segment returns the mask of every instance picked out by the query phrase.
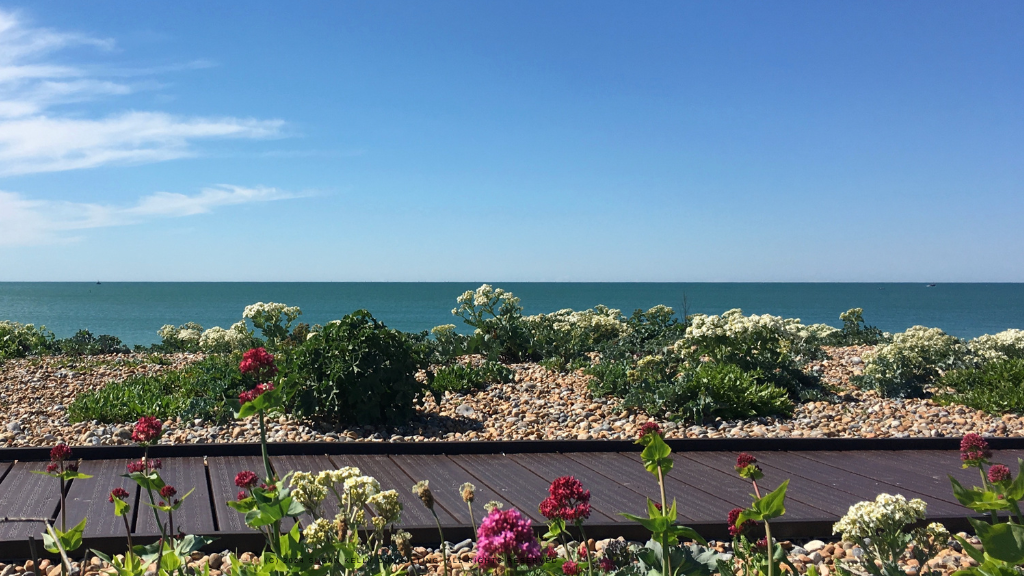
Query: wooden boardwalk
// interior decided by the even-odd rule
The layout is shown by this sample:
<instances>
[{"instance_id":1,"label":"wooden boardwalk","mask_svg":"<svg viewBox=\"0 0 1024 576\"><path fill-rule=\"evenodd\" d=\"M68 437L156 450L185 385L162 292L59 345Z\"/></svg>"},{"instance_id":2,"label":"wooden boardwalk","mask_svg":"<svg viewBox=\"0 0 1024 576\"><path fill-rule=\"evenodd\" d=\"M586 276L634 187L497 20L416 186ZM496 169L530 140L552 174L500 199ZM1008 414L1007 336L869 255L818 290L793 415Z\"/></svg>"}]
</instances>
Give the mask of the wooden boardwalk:
<instances>
[{"instance_id":1,"label":"wooden boardwalk","mask_svg":"<svg viewBox=\"0 0 1024 576\"><path fill-rule=\"evenodd\" d=\"M537 508L552 480L563 475L575 475L592 494L592 515L586 525L590 537L624 536L640 540L647 536L639 526L624 519L619 513L644 514L646 498L658 498L657 481L643 469L638 453L616 443L617 451L548 452L531 450L500 453L442 453L443 447L434 448L437 453L355 453L315 454L323 445L306 445L307 454L272 455L272 464L279 475L294 470L313 471L353 466L378 479L383 489L396 489L404 506L401 526L425 543L437 539L433 517L409 491L413 483L428 479L437 502L437 512L450 540L458 541L471 535L469 514L457 491L464 481L477 485L475 515L479 523L484 503L495 499L543 524ZM929 518L962 530L969 512L954 500L947 473L969 485L979 481L977 470L962 470L957 450L752 450L765 473L763 487L769 489L790 478L786 515L775 524L780 538L828 537L832 524L854 503L887 491L927 501ZM244 454L209 456L164 456L162 476L181 493L196 488L176 517L186 532L217 537L211 548L261 547L261 536L245 526L241 516L224 503L237 495L233 480L237 471L262 469L259 456ZM679 451L677 446L674 468L667 478L667 495L677 500L681 522L697 529L708 538L727 538L725 520L730 509L749 505L751 488L733 472L737 450ZM133 505L130 522L137 543L151 540L157 531L150 508L139 503L146 495L122 476L129 458L82 460L81 470L94 478L71 482L67 495L69 526L88 516L85 545L115 551L125 546L125 527L107 499L111 489L120 486L130 491ZM46 466L44 461L0 461L0 516L56 518L60 497L54 479L31 473ZM28 556L28 537L43 531L38 523L0 523L0 558ZM1024 447L997 451L994 460L1013 465L1024 455ZM191 447L192 455L202 447Z\"/></svg>"}]
</instances>

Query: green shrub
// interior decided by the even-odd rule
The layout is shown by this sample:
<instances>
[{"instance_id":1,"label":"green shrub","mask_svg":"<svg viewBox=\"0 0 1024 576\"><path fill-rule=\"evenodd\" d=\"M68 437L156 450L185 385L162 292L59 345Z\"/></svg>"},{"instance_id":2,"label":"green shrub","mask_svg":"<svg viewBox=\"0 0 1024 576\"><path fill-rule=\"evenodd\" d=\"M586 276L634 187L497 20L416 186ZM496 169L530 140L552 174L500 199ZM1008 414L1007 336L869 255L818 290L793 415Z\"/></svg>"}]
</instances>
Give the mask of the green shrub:
<instances>
[{"instance_id":1,"label":"green shrub","mask_svg":"<svg viewBox=\"0 0 1024 576\"><path fill-rule=\"evenodd\" d=\"M549 314L540 314L523 318L531 334L531 338L536 354L543 359L542 363L553 369L563 370L571 366L590 365L589 359L585 355L596 350L601 346L617 339L628 330L626 322L620 311L600 305L594 308L577 312L570 309L565 309Z\"/></svg>"},{"instance_id":2,"label":"green shrub","mask_svg":"<svg viewBox=\"0 0 1024 576\"><path fill-rule=\"evenodd\" d=\"M843 322L843 327L839 334L839 346L870 345L877 345L890 341L891 337L876 327L865 325L862 308L854 308L840 314L840 318Z\"/></svg>"},{"instance_id":3,"label":"green shrub","mask_svg":"<svg viewBox=\"0 0 1024 576\"><path fill-rule=\"evenodd\" d=\"M86 356L106 354L127 354L131 351L123 344L119 338L109 335L101 335L97 337L87 330L79 330L75 335L69 338L55 340L51 350L71 356Z\"/></svg>"},{"instance_id":4,"label":"green shrub","mask_svg":"<svg viewBox=\"0 0 1024 576\"><path fill-rule=\"evenodd\" d=\"M936 385L944 392L935 395L934 400L941 404L959 404L992 413L1024 413L1024 359L1017 358L992 361L981 368L970 368L951 371L943 375Z\"/></svg>"},{"instance_id":5,"label":"green shrub","mask_svg":"<svg viewBox=\"0 0 1024 576\"><path fill-rule=\"evenodd\" d=\"M940 329L915 326L904 332L893 335L892 342L881 346L864 357L865 366L863 373L850 379L853 384L862 388L876 391L884 397L920 396L925 386L929 385L946 372L971 366L973 361L968 348L962 340L946 334Z\"/></svg>"},{"instance_id":6,"label":"green shrub","mask_svg":"<svg viewBox=\"0 0 1024 576\"><path fill-rule=\"evenodd\" d=\"M161 338L161 343L149 347L152 351L165 353L184 352L194 352L199 351L200 341L204 331L202 326L194 322L188 322L177 327L169 324L162 326L157 333Z\"/></svg>"},{"instance_id":7,"label":"green shrub","mask_svg":"<svg viewBox=\"0 0 1024 576\"><path fill-rule=\"evenodd\" d=\"M455 324L435 326L429 333L429 338L427 332L423 332L417 335L422 344L424 350L423 354L429 364L436 365L445 365L452 364L459 357L469 353L471 342L469 337L455 332Z\"/></svg>"},{"instance_id":8,"label":"green shrub","mask_svg":"<svg viewBox=\"0 0 1024 576\"><path fill-rule=\"evenodd\" d=\"M646 362L642 360L635 371L631 371L629 378L634 384L624 398L624 406L640 408L653 415L699 422L718 417L728 420L773 415L790 415L793 410L793 404L786 389L762 382L749 373L734 365L711 362L702 363L696 370L682 372L673 377L668 366L656 360Z\"/></svg>"},{"instance_id":9,"label":"green shrub","mask_svg":"<svg viewBox=\"0 0 1024 576\"><path fill-rule=\"evenodd\" d=\"M508 363L540 360L540 357L535 348L531 332L522 314L523 309L518 298L509 292L485 284L476 290L467 291L456 299L458 305L451 313L462 318L464 322L475 329L475 335L471 337L469 349L470 353L482 353L490 359Z\"/></svg>"},{"instance_id":10,"label":"green shrub","mask_svg":"<svg viewBox=\"0 0 1024 576\"><path fill-rule=\"evenodd\" d=\"M201 418L205 420L223 422L231 419L232 411L224 404L225 398L233 398L248 386L238 368L237 358L226 356L211 356L181 369L154 375L139 375L108 383L100 389L80 394L68 408L69 419L73 422L96 420L106 423L120 423L132 421L144 416L156 416L163 419L178 417L185 419Z\"/></svg>"},{"instance_id":11,"label":"green shrub","mask_svg":"<svg viewBox=\"0 0 1024 576\"><path fill-rule=\"evenodd\" d=\"M488 361L476 367L464 364L458 363L442 367L435 372L430 387L438 403L445 392L467 393L477 389L488 383L504 383L511 382L514 376L514 370L496 362Z\"/></svg>"},{"instance_id":12,"label":"green shrub","mask_svg":"<svg viewBox=\"0 0 1024 576\"><path fill-rule=\"evenodd\" d=\"M281 358L284 391L289 406L298 413L334 424L372 424L401 422L413 414L415 398L426 388L414 378L417 371L425 362L414 339L407 334L386 327L365 310L359 310L339 320L330 322L290 353Z\"/></svg>"},{"instance_id":13,"label":"green shrub","mask_svg":"<svg viewBox=\"0 0 1024 576\"><path fill-rule=\"evenodd\" d=\"M10 321L0 321L0 361L8 359L49 353L55 338L53 334L43 326L37 328L31 324L22 324Z\"/></svg>"}]
</instances>

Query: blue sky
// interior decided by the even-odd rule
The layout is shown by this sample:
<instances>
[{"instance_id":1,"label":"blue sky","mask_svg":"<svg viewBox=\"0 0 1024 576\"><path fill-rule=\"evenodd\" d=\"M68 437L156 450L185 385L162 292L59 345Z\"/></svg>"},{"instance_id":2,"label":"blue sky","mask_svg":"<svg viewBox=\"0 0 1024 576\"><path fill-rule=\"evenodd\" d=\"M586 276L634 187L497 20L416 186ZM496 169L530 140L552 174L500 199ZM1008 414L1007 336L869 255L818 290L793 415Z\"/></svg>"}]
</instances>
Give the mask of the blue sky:
<instances>
[{"instance_id":1,"label":"blue sky","mask_svg":"<svg viewBox=\"0 0 1024 576\"><path fill-rule=\"evenodd\" d=\"M0 5L0 280L819 281L1024 281L1024 4L1017 2L750 2L418 2L78 3L34 1Z\"/></svg>"}]
</instances>

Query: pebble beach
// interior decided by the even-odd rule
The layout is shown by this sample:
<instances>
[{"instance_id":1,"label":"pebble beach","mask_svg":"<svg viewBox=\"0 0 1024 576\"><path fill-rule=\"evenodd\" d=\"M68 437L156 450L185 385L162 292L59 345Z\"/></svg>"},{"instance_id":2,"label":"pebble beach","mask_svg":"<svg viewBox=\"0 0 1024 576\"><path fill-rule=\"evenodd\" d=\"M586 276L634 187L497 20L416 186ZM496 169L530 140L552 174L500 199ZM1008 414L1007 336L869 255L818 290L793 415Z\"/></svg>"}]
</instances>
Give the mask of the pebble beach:
<instances>
[{"instance_id":1,"label":"pebble beach","mask_svg":"<svg viewBox=\"0 0 1024 576\"><path fill-rule=\"evenodd\" d=\"M596 398L588 391L588 376L580 372L559 374L536 364L514 365L514 382L495 384L467 394L448 394L439 405L427 397L409 423L395 427L333 427L282 416L268 422L270 442L378 442L633 439L639 426L653 418L640 411L623 409L616 398ZM839 402L807 402L797 406L792 417L708 422L702 425L660 421L668 438L858 437L868 438L945 437L971 432L992 436L1024 436L1024 419L1017 415L996 416L962 406L941 406L928 399L886 399L850 386L850 377L861 371L863 355L872 347L828 348L829 358L806 366L837 390ZM4 446L50 446L62 440L73 446L130 444L130 423L69 422L66 408L79 393L101 387L108 381L177 368L201 358L197 353L158 356L148 355L101 356L84 358L42 357L7 361L0 369L0 439ZM191 444L222 442L259 442L256 421L227 422L181 421L167 421L162 443Z\"/></svg>"}]
</instances>

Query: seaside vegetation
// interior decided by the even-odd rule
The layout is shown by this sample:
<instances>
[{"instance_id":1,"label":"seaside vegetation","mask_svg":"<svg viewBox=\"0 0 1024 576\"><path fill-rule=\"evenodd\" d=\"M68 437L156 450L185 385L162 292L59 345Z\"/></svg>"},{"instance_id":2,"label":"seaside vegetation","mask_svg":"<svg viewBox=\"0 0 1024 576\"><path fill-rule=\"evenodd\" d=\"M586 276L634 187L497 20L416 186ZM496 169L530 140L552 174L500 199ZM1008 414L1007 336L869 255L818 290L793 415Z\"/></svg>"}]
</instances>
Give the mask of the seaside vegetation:
<instances>
[{"instance_id":1,"label":"seaside vegetation","mask_svg":"<svg viewBox=\"0 0 1024 576\"><path fill-rule=\"evenodd\" d=\"M415 334L391 329L363 309L322 326L296 323L303 311L281 303L256 303L246 307L240 320L229 327L204 328L195 322L161 327L159 344L134 348L137 353L200 353L206 358L180 370L131 378L82 395L69 408L72 419L123 422L144 414L220 421L227 417L227 401L243 384L226 369L243 350L263 346L277 357L283 410L330 424L394 424L411 417L417 404L432 396L439 404L447 396L514 380L513 364L535 362L557 372L585 371L594 395L618 397L622 406L666 419L700 423L710 420L790 415L798 402L835 399L835 391L805 366L825 358L827 346L874 346L864 354L864 369L851 383L886 397L934 396L937 402L958 403L996 413L1024 411L1024 368L1024 331L1014 329L965 341L937 329L917 326L893 335L865 323L862 308L841 313L842 328L768 315L746 315L737 308L718 315L678 313L662 304L627 315L605 306L525 316L518 296L487 284L459 295L452 313L473 331L463 334L451 323ZM129 353L117 337L80 332L70 338L58 339L44 327L0 321L0 359L51 354L81 355Z\"/></svg>"}]
</instances>

